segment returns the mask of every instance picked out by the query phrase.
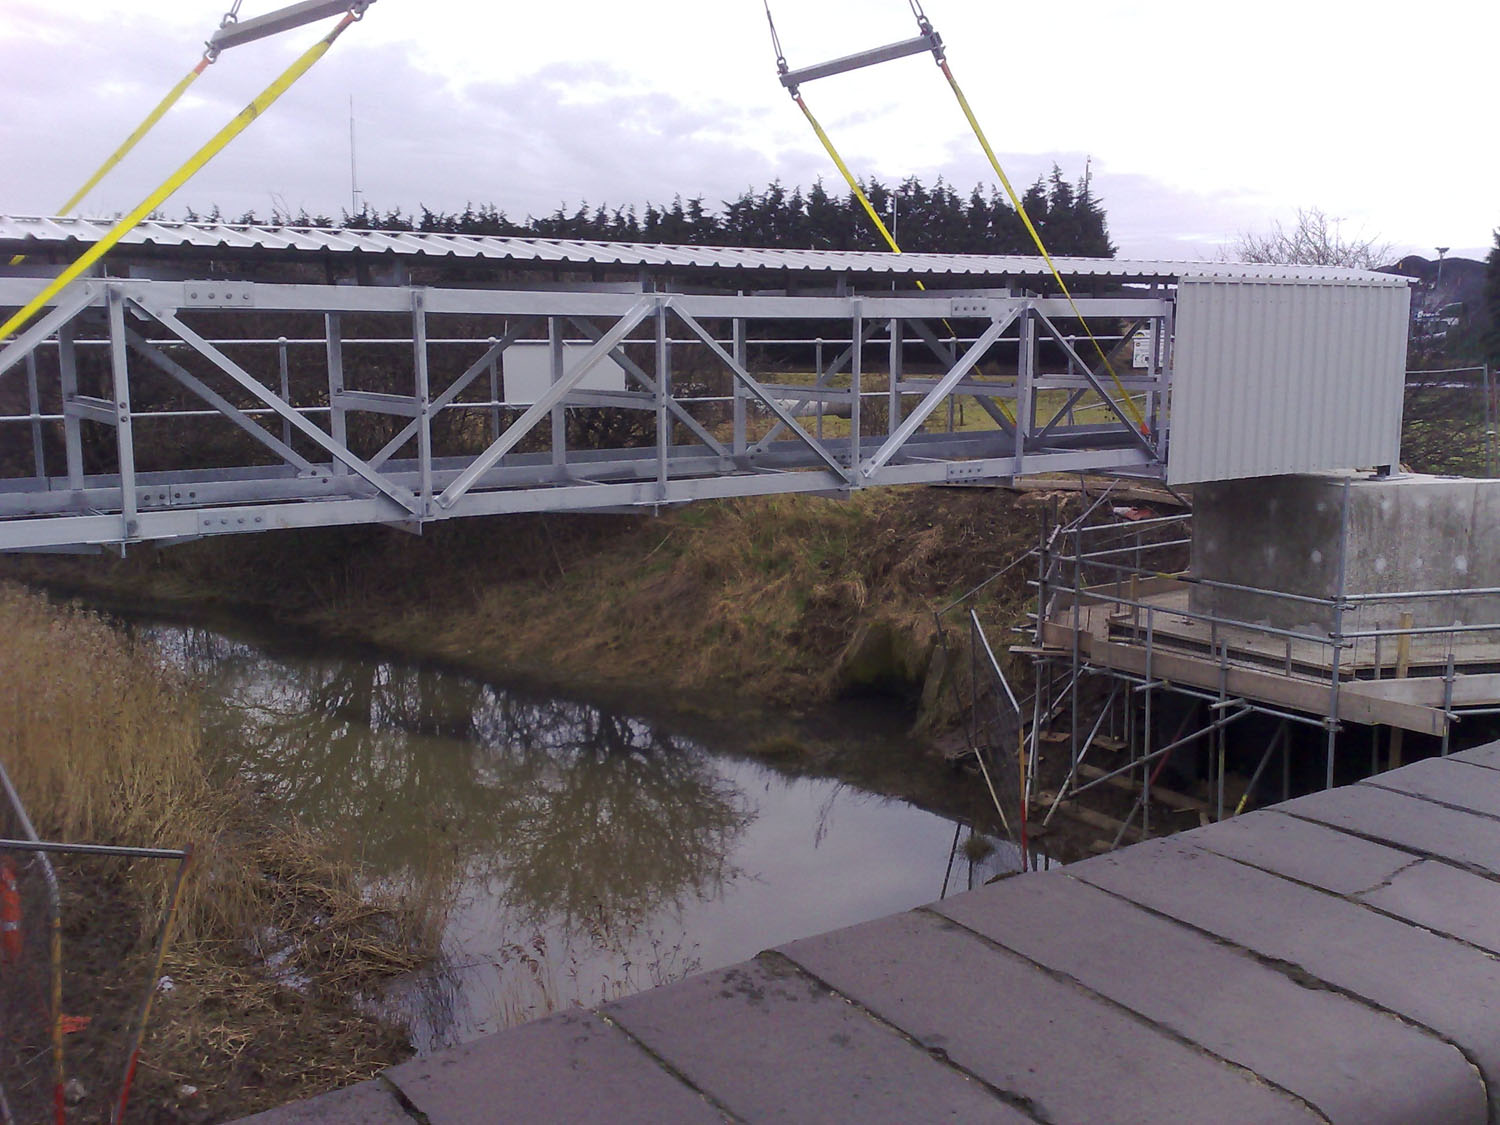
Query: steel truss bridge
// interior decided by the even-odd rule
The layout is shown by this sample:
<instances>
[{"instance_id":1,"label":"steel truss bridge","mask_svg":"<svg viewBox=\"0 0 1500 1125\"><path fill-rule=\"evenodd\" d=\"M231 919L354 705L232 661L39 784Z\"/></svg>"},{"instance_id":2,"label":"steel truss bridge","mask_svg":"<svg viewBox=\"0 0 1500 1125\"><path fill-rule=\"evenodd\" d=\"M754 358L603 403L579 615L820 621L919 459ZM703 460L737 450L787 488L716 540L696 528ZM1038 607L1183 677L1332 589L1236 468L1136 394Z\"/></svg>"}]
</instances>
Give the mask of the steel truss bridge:
<instances>
[{"instance_id":1,"label":"steel truss bridge","mask_svg":"<svg viewBox=\"0 0 1500 1125\"><path fill-rule=\"evenodd\" d=\"M1169 293L1080 298L1077 306L1109 348L1127 331L1148 340L1146 368L1121 368L1118 383L1088 362L1072 306L1064 299L986 291L835 295L691 293L585 282L515 289L91 278L62 293L53 307L0 350L0 431L6 475L0 482L0 550L80 549L273 529L380 523L415 529L436 520L516 512L633 511L709 498L800 492L831 494L896 484L1002 481L1024 473L1084 470L1159 475L1164 453L1160 409L1169 385L1173 304ZM635 418L629 440L575 442L569 421L607 410ZM531 356L543 364L542 383L518 401L510 367ZM0 278L0 306L19 306L36 290L35 278ZM1148 421L1139 428L1119 408L1125 392Z\"/></svg>"}]
</instances>

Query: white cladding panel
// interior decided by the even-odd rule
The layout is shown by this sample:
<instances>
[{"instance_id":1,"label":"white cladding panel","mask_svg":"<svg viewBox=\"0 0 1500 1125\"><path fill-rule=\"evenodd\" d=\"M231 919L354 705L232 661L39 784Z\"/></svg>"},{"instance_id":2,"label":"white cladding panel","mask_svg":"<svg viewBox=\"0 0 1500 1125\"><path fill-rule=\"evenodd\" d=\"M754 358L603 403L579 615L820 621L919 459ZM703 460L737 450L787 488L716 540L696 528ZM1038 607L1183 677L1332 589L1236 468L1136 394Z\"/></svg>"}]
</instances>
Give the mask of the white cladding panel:
<instances>
[{"instance_id":1,"label":"white cladding panel","mask_svg":"<svg viewBox=\"0 0 1500 1125\"><path fill-rule=\"evenodd\" d=\"M1410 293L1407 287L1338 282L1182 278L1178 288L1169 425L1168 482L1174 484L1397 464L1399 453Z\"/></svg>"},{"instance_id":2,"label":"white cladding panel","mask_svg":"<svg viewBox=\"0 0 1500 1125\"><path fill-rule=\"evenodd\" d=\"M532 404L544 394L552 382L549 345L542 343L517 343L510 346L503 352L502 369L505 401L509 404ZM585 374L578 390L621 391L626 389L624 368L606 355ZM590 344L565 344L563 350L563 369L565 374L573 369L590 349Z\"/></svg>"}]
</instances>

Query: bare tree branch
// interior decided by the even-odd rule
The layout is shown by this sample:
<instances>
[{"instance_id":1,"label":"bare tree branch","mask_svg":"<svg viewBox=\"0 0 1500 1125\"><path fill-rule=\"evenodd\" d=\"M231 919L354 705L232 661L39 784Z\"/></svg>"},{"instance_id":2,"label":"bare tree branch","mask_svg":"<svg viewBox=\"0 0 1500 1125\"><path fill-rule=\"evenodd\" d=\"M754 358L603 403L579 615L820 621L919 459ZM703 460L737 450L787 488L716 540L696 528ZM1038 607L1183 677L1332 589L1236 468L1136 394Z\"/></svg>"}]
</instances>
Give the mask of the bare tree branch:
<instances>
[{"instance_id":1,"label":"bare tree branch","mask_svg":"<svg viewBox=\"0 0 1500 1125\"><path fill-rule=\"evenodd\" d=\"M1343 220L1331 217L1319 207L1299 208L1295 225L1290 230L1277 221L1268 233L1242 232L1225 253L1225 259L1258 264L1299 264L1374 269L1391 261L1392 245L1372 238L1358 239L1345 237L1341 229Z\"/></svg>"}]
</instances>

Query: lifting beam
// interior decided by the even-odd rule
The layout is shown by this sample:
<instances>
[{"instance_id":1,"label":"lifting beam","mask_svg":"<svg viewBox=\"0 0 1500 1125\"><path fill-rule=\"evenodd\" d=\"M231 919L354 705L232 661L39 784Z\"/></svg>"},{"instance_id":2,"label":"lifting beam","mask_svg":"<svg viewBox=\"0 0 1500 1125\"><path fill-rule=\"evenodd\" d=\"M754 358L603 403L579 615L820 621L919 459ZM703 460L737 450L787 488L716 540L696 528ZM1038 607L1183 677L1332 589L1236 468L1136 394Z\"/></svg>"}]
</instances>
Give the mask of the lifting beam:
<instances>
[{"instance_id":1,"label":"lifting beam","mask_svg":"<svg viewBox=\"0 0 1500 1125\"><path fill-rule=\"evenodd\" d=\"M929 27L923 34L905 41L853 54L827 62L793 70L781 70L780 81L787 89L795 93L801 83L842 73L928 51L940 60L944 57L941 37Z\"/></svg>"},{"instance_id":2,"label":"lifting beam","mask_svg":"<svg viewBox=\"0 0 1500 1125\"><path fill-rule=\"evenodd\" d=\"M214 53L274 35L330 16L343 14L355 9L362 12L373 0L351 3L351 0L304 0L258 17L227 22L214 32L207 44L210 52Z\"/></svg>"}]
</instances>

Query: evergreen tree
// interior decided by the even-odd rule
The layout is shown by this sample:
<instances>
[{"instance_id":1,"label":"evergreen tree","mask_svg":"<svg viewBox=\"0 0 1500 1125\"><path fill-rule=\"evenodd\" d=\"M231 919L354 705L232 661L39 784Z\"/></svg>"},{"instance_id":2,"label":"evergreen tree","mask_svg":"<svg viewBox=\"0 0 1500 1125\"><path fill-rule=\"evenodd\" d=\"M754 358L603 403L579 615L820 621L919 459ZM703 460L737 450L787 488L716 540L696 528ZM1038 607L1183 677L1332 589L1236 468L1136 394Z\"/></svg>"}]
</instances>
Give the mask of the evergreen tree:
<instances>
[{"instance_id":1,"label":"evergreen tree","mask_svg":"<svg viewBox=\"0 0 1500 1125\"><path fill-rule=\"evenodd\" d=\"M773 180L762 192L748 189L716 211L708 209L703 198L675 196L669 206L647 203L638 218L636 208L563 204L549 215L512 222L495 204L467 205L453 215L421 207L415 219L397 210L379 212L367 207L342 219L348 229L397 230L694 245L752 246L769 248L884 251L887 247L854 193L831 195L820 178L805 192ZM950 253L1035 254L1035 248L1018 215L996 189L986 194L978 184L965 198L940 178L930 189L911 176L893 188L873 178L861 186L865 195L905 251ZM1024 193L1023 204L1053 254L1112 256L1104 209L1085 182L1070 184L1055 165L1049 177L1039 179ZM297 220L325 224L324 217L297 216ZM253 214L238 221L253 224Z\"/></svg>"}]
</instances>

